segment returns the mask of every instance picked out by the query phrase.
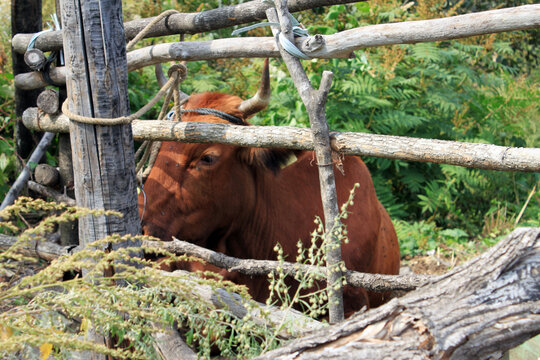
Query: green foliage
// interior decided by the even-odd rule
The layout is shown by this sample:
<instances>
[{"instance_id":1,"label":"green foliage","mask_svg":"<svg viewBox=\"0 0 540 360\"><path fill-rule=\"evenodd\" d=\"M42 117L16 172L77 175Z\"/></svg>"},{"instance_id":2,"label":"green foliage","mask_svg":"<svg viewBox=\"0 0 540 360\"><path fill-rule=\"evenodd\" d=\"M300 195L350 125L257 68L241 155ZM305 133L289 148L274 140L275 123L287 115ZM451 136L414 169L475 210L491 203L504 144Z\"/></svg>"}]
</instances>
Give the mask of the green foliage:
<instances>
[{"instance_id":1,"label":"green foliage","mask_svg":"<svg viewBox=\"0 0 540 360\"><path fill-rule=\"evenodd\" d=\"M539 71L540 31L536 29L489 35L450 41L372 48L358 51L353 59L321 59L303 62L311 82L317 87L323 69L334 72L333 84L327 104L327 117L332 130L350 131L495 144L505 146L539 147L540 102ZM484 221L499 208L506 209L508 218L517 216L533 186L539 185L540 175L465 169L451 166L375 158L364 158L371 171L379 197L393 218L411 222L425 220L433 221L437 227L463 229L473 236L485 234ZM314 9L294 14L312 33L330 34L364 25L432 18L533 3L533 0L515 1L422 0L404 3L396 0L376 0ZM225 91L245 97L255 92L262 60L227 60L188 63L189 75L181 88L187 93L205 91ZM283 63L272 59L271 66L273 95L269 109L251 119L254 124L308 126L310 120ZM239 3L235 1L139 1L123 0L123 9L126 20L157 15L161 11L172 8L189 13ZM130 74L130 103L133 111L141 107L158 90L151 67ZM0 175L0 195L6 188L6 183L13 178L14 155L10 124L0 132L0 147L6 158L0 160L6 166ZM0 75L0 104L0 116L6 116L4 124L13 118L10 106L11 78ZM534 194L520 222L534 221L540 209L538 194ZM186 40L213 39L230 37L231 28L190 36ZM159 42L179 40L175 37L143 40L139 47ZM269 36L270 29L261 28L250 31L247 36ZM52 12L54 1L44 1L45 12ZM9 46L0 51L0 59L8 60ZM9 40L9 30L2 28L0 35ZM146 116L154 119L158 106ZM499 203L494 208L493 199Z\"/></svg>"},{"instance_id":2,"label":"green foliage","mask_svg":"<svg viewBox=\"0 0 540 360\"><path fill-rule=\"evenodd\" d=\"M356 184L341 211L331 232L333 236L327 236L320 218L315 219L316 230L312 233L311 246L305 249L299 241L296 263L310 266L309 271L284 271L281 266L269 275L271 295L266 304L278 305L283 314L279 321L273 320L268 315L277 308L263 307L251 300L246 288L224 281L216 273L205 273L205 278L196 277L187 272L167 274L159 270L160 263L139 258L140 247L115 246L116 250L109 250L112 244L137 244L135 242L157 240L146 236L112 235L91 244L73 255L60 257L35 275L24 277L14 284L0 281L0 357L9 359L16 354L46 359L51 355L60 359L73 357L75 352L88 350L118 358L143 359L160 359L154 347L156 334L169 328L186 330L185 338L188 345L198 350L201 357L210 358L211 352L217 349L224 358L249 358L279 346L286 334L297 334L298 318L292 315L293 306L301 306L308 316L319 317L325 314L334 289L325 285L327 252L337 246L332 239L347 242L347 232L341 221L348 217L347 208L353 201ZM0 223L3 233L11 233L17 236L15 244L6 251L0 253L0 274L16 270L22 261L33 262L37 260L22 255L19 250L45 238L58 224L85 216L121 216L113 211L89 210L27 198L21 198L0 213L0 217L9 221ZM240 318L229 312L226 306L216 307L216 301L202 297L192 290L201 286L230 293L235 292L240 295L235 306L245 306L247 314ZM143 248L145 253L167 258L170 262L199 260L185 256L178 256L155 247ZM34 227L15 221L36 211L50 214ZM91 333L97 334L112 341L112 346L101 345ZM75 270L85 272L70 280L65 280L64 275ZM290 283L284 281L289 275L298 284L291 297ZM284 268L283 250L278 244L275 248L280 262ZM341 261L335 266L344 271L344 265ZM111 263L116 271L111 274Z\"/></svg>"},{"instance_id":3,"label":"green foliage","mask_svg":"<svg viewBox=\"0 0 540 360\"><path fill-rule=\"evenodd\" d=\"M539 47L534 47L535 31L482 36L464 40L373 48L357 52L353 59L314 60L303 62L311 82L317 87L323 70L334 72L333 84L327 104L327 118L332 130L336 130L488 143L500 145L537 147L539 143L540 90L538 84L540 73L536 68ZM491 208L490 201L495 198L506 204L510 215L519 210L533 186L540 180L537 174L510 173L468 169L452 166L375 158L364 158L373 176L378 196L393 217L411 222L424 220L433 221L436 227L464 229L474 237L483 233L484 218ZM330 34L363 25L447 16L483 9L487 6L465 1L447 2L428 0L404 4L389 0L335 6L294 14L312 33ZM190 76L183 85L184 92L227 91L245 97L254 92L257 85L261 60L244 60L189 63ZM254 124L273 125L310 126L307 112L283 63L272 59L271 66L273 95L269 109L251 120ZM540 206L536 201L530 204L523 218L526 222ZM220 30L207 35L208 39L230 36L226 30ZM268 29L256 29L256 35L270 34Z\"/></svg>"},{"instance_id":4,"label":"green foliage","mask_svg":"<svg viewBox=\"0 0 540 360\"><path fill-rule=\"evenodd\" d=\"M334 71L334 81L327 105L327 117L332 129L416 137L488 143L506 146L524 146L535 147L539 146L540 101L539 72L535 69L530 74L522 64L525 60L522 49L528 47L529 33L519 32L513 35L495 36L457 41L383 47L358 52L354 59L314 60L307 64L308 72ZM377 158L366 158L380 199L393 217L409 221L427 220L442 228L461 228L473 235L481 234L485 214L490 210L490 200L496 198L506 203L509 209L519 211L531 189L539 180L538 174L509 173L468 169L455 166L407 162ZM333 20L361 24L413 19L421 13L428 17L436 9L444 10L436 0L419 2L416 8L401 7L390 0L389 5L381 1L368 3L331 7L325 21ZM539 210L538 204L530 204L531 208L525 218ZM534 49L534 60L538 59L538 49ZM449 6L444 11L454 11ZM285 92L290 87L282 86Z\"/></svg>"},{"instance_id":5,"label":"green foliage","mask_svg":"<svg viewBox=\"0 0 540 360\"><path fill-rule=\"evenodd\" d=\"M0 357L5 358L17 353L30 354L38 348L41 355L52 353L55 358L71 358L75 351L90 350L117 358L144 359L158 359L154 345L154 334L170 326L180 325L189 329L188 342L198 348L200 356L208 358L214 346L223 356L245 358L259 354L264 349L273 349L281 340L265 323L264 312L249 297L245 288L220 280L216 274L206 274L206 279L195 277L188 273L166 276L159 269L159 263L141 259L133 255L141 252L139 247L120 248L115 251L107 251L109 244L155 239L142 236L124 236L114 235L93 243L74 255L60 257L36 275L26 277L16 284L0 283ZM26 198L22 198L1 212L2 219L16 219L34 211L45 211L52 214L35 227L21 228L14 222L0 223L3 231L15 233L19 238L14 246L0 254L0 273L9 270L16 271L20 261L36 261L19 254L17 250L33 241L43 239L59 222L70 221L83 216L118 215L111 212L93 211ZM193 289L201 286L218 287L227 292L236 292L242 296L240 303L248 309L247 315L239 319L224 308L217 308L210 299L206 300L193 294ZM177 256L151 247L146 253L167 256L170 261L197 261L184 256ZM109 347L95 343L89 336L91 330L112 340L115 346ZM85 269L84 277L78 276L71 280L63 280L64 274L75 269ZM254 310L263 315L263 323L255 321L251 315ZM115 267L115 275L105 275L113 262ZM286 331L293 324L281 324Z\"/></svg>"}]
</instances>

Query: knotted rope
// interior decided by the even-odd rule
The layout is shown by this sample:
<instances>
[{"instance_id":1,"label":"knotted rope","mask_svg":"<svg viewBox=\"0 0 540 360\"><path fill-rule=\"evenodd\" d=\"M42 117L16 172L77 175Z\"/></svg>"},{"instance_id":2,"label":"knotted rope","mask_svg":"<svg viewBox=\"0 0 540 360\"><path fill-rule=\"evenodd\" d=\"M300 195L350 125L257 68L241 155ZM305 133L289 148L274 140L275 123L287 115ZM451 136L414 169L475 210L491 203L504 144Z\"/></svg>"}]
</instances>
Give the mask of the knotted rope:
<instances>
[{"instance_id":1,"label":"knotted rope","mask_svg":"<svg viewBox=\"0 0 540 360\"><path fill-rule=\"evenodd\" d=\"M175 96L175 108L180 106L176 105L180 98L178 88L179 83L186 79L187 69L184 64L178 64L172 66L169 70L169 79L166 83L149 102L135 113L128 116L124 116L113 118L103 118L89 117L75 114L69 110L68 99L62 105L62 112L73 121L90 124L99 125L115 125L128 124L140 117L148 111L164 96L169 93ZM156 17L129 42L126 47L128 51L132 49L136 43L149 33L154 25L166 17L179 12L175 10L167 10ZM163 106L168 106L172 96L168 95L166 100Z\"/></svg>"},{"instance_id":2,"label":"knotted rope","mask_svg":"<svg viewBox=\"0 0 540 360\"><path fill-rule=\"evenodd\" d=\"M71 120L83 123L99 125L111 125L128 124L140 117L147 112L164 96L169 93L173 94L174 92L178 92L178 85L186 78L187 72L187 68L182 64L174 64L169 70L170 78L152 99L144 106L135 113L128 116L124 116L115 118L102 118L88 117L72 113L69 109L67 99L62 106L62 112ZM172 96L168 96L164 104L168 104Z\"/></svg>"}]
</instances>

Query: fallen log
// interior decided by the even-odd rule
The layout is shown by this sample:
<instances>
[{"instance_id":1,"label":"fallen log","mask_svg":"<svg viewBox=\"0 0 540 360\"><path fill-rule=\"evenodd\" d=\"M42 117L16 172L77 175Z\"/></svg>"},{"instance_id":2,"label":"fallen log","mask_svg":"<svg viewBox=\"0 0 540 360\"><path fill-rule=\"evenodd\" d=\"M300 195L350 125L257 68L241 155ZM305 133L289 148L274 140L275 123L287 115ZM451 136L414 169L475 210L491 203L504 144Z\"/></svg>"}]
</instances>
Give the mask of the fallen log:
<instances>
[{"instance_id":1,"label":"fallen log","mask_svg":"<svg viewBox=\"0 0 540 360\"><path fill-rule=\"evenodd\" d=\"M485 253L458 267L448 273L432 279L430 283L400 298L394 299L379 308L355 316L342 322L293 341L287 345L258 357L257 359L327 359L331 358L350 359L483 359L501 358L503 352L512 348L540 333L540 228L518 228Z\"/></svg>"},{"instance_id":2,"label":"fallen log","mask_svg":"<svg viewBox=\"0 0 540 360\"><path fill-rule=\"evenodd\" d=\"M536 172L540 171L540 148L517 148L487 144L393 136L373 134L331 131L330 135L332 149L341 154L349 155L372 156L403 160L440 163L490 170ZM283 126L241 126L222 124L144 120L134 120L132 126L134 139L139 140L174 141L229 144L244 146L263 147L278 147L303 150L313 150L313 140L309 129ZM23 115L23 122L26 127L33 130L56 132L68 132L69 120L65 115L39 115L37 108L28 108Z\"/></svg>"}]
</instances>

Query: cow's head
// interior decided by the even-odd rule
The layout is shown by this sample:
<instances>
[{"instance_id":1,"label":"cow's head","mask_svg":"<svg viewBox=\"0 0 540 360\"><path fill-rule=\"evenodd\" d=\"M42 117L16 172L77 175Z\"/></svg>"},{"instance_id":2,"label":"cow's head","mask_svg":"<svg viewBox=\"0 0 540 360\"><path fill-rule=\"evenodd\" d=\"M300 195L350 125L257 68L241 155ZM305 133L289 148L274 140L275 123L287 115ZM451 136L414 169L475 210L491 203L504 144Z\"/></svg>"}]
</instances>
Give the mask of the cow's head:
<instances>
[{"instance_id":1,"label":"cow's head","mask_svg":"<svg viewBox=\"0 0 540 360\"><path fill-rule=\"evenodd\" d=\"M198 244L207 246L227 235L234 227L243 226L250 211L254 210L256 199L256 181L262 172L277 172L290 157L291 151L279 149L250 148L216 144L195 144L175 142L163 142L155 163L144 185L144 194L139 194L139 211L144 214L142 222L144 234L157 236L165 240L170 240L172 236ZM185 110L207 108L216 109L241 120L244 125L248 126L247 119L268 105L270 94L268 64L266 60L264 67L262 79L259 89L253 98L244 101L236 96L219 93L205 93L192 95L184 106ZM215 115L205 115L195 112L184 112L181 121L220 123L230 123L230 121Z\"/></svg>"}]
</instances>

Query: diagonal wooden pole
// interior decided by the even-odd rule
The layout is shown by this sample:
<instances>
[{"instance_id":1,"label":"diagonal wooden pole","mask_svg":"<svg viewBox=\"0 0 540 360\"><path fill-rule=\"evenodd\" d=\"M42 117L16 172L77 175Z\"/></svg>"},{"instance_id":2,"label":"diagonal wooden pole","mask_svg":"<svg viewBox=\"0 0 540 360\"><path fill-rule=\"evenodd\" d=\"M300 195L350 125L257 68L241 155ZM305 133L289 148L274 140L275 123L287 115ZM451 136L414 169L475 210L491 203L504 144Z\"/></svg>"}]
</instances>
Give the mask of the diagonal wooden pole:
<instances>
[{"instance_id":1,"label":"diagonal wooden pole","mask_svg":"<svg viewBox=\"0 0 540 360\"><path fill-rule=\"evenodd\" d=\"M319 171L320 188L324 212L326 235L331 237L330 245L327 254L327 266L334 271L329 271L328 286L331 290L329 298L329 323L335 323L344 319L343 299L342 272L339 265L341 261L341 250L340 241L333 235L333 231L339 211L337 201L337 197L328 125L326 120L325 109L327 96L331 85L333 74L328 71L323 72L319 89L313 88L298 58L291 55L279 45L281 55L288 69L292 79L308 112ZM294 43L292 29L286 0L275 0L276 9L272 8L267 10L267 16L270 22L280 22L282 33L290 42Z\"/></svg>"}]
</instances>

